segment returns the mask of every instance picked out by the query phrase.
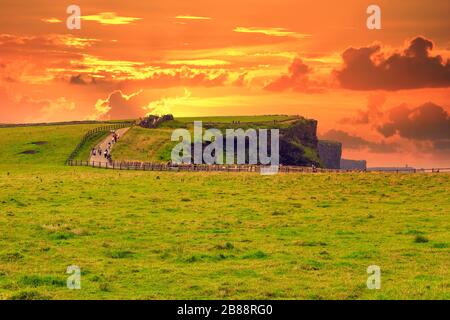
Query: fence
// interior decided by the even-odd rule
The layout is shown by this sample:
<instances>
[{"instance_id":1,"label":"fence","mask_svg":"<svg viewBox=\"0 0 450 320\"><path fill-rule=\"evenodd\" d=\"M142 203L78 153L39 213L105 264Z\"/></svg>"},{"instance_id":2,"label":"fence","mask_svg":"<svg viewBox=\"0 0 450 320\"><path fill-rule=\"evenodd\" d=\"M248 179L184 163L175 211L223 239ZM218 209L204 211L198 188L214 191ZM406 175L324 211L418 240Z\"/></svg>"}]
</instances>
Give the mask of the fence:
<instances>
[{"instance_id":1,"label":"fence","mask_svg":"<svg viewBox=\"0 0 450 320\"><path fill-rule=\"evenodd\" d=\"M73 160L68 161L68 165L73 166L87 166L99 168L122 170L162 171L195 172L256 172L260 173L262 168L268 168L267 166L257 165L208 165L204 164L200 165L195 164L187 165L172 165L161 163L142 162L120 161L101 162L97 161ZM283 173L329 173L334 172L338 173L353 172L367 172L363 170L349 170L333 169L317 168L297 166L279 166L278 172ZM450 172L450 168L434 168L432 169L415 169L415 171L407 171L412 173L419 172L430 172L434 173L445 172ZM398 170L390 171L389 172L403 172ZM388 172L388 170L382 172Z\"/></svg>"},{"instance_id":2,"label":"fence","mask_svg":"<svg viewBox=\"0 0 450 320\"><path fill-rule=\"evenodd\" d=\"M120 161L108 161L110 162L100 161L70 160L67 165L74 166L88 166L97 168L101 168L123 170L161 171L178 171L201 172L261 172L261 168L269 168L268 166L256 165L221 165L193 164L189 165L185 164L181 165L171 165L163 163L140 162ZM308 167L280 166L278 172L337 172L341 170L314 168Z\"/></svg>"},{"instance_id":3,"label":"fence","mask_svg":"<svg viewBox=\"0 0 450 320\"><path fill-rule=\"evenodd\" d=\"M121 128L128 127L133 125L133 122L121 122L123 123L119 123L100 127L90 130L86 133L78 144L69 156L67 160L66 159L66 164L68 164L77 156L79 152L83 147L84 145L91 137L100 132L108 132L112 130L116 130Z\"/></svg>"},{"instance_id":4,"label":"fence","mask_svg":"<svg viewBox=\"0 0 450 320\"><path fill-rule=\"evenodd\" d=\"M401 173L441 173L450 172L450 168L398 168L392 169L386 168L384 169L369 169L366 171L371 172L382 172Z\"/></svg>"}]
</instances>

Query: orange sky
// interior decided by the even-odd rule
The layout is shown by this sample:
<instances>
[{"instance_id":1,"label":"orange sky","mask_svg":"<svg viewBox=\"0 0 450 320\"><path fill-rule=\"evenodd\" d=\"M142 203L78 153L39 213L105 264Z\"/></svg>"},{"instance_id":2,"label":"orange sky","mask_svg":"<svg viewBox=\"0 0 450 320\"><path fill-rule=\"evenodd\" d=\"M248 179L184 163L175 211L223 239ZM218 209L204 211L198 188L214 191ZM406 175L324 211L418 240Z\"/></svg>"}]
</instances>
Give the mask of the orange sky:
<instances>
[{"instance_id":1,"label":"orange sky","mask_svg":"<svg viewBox=\"0 0 450 320\"><path fill-rule=\"evenodd\" d=\"M382 30L368 30L366 26L366 7L373 2L357 0L341 1L248 1L181 1L177 0L153 1L21 1L3 0L0 15L0 123L35 122L88 119L131 118L151 113L172 113L176 116L260 114L298 114L319 120L319 134L325 138L341 140L344 145L344 158L367 159L370 166L383 165L450 166L450 76L449 1L373 1L381 7ZM81 30L68 30L66 26L66 7L72 3L81 7Z\"/></svg>"}]
</instances>

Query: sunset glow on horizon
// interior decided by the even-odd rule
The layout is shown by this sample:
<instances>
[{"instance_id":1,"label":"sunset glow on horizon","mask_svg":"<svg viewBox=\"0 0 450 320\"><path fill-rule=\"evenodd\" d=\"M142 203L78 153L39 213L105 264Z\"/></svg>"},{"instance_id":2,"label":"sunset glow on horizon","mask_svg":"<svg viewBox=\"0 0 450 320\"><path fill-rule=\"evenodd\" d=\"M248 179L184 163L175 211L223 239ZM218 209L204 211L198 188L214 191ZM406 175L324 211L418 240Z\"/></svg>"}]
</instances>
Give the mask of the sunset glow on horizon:
<instances>
[{"instance_id":1,"label":"sunset glow on horizon","mask_svg":"<svg viewBox=\"0 0 450 320\"><path fill-rule=\"evenodd\" d=\"M31 0L23 4L7 0L2 2L0 18L0 123L31 123L95 119L102 120L139 118L149 113L171 113L176 117L278 114L294 114L318 120L319 137L343 142L343 158L366 159L369 166L385 166L450 167L450 75L449 0L438 0L425 5L422 1L375 1L382 11L382 30L369 30L366 26L368 1L346 0L345 5L334 1L301 1L273 0L257 2L249 0L213 1L76 1L81 10L81 30L69 30L66 25L68 3L45 0Z\"/></svg>"}]
</instances>

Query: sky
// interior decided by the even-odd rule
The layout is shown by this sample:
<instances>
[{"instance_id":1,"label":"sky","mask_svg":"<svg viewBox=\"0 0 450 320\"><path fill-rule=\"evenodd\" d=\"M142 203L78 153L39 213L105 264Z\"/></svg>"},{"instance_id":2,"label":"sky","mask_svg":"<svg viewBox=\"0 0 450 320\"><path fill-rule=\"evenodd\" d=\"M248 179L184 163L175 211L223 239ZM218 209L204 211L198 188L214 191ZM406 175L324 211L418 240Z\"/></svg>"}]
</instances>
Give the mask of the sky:
<instances>
[{"instance_id":1,"label":"sky","mask_svg":"<svg viewBox=\"0 0 450 320\"><path fill-rule=\"evenodd\" d=\"M93 119L100 120L137 118L150 113L159 114L171 113L175 116L253 115L266 114L294 114L318 120L319 138L342 141L344 158L368 160L368 166L450 167L450 18L450 4L448 0L373 1L351 0L341 1L265 0L190 1L168 0L88 1L2 0L0 15L0 123L29 123ZM381 30L367 29L367 6L377 4L381 10ZM66 24L69 14L65 11L69 5L78 5L81 11L80 29L69 29Z\"/></svg>"}]
</instances>

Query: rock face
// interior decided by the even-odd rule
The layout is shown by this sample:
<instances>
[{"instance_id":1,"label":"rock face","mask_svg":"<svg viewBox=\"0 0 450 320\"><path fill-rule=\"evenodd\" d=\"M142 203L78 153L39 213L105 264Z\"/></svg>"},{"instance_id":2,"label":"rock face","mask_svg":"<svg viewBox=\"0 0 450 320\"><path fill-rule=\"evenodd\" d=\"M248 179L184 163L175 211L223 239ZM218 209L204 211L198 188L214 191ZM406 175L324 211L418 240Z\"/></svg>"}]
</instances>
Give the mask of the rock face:
<instances>
[{"instance_id":1,"label":"rock face","mask_svg":"<svg viewBox=\"0 0 450 320\"><path fill-rule=\"evenodd\" d=\"M367 162L364 160L355 160L345 159L341 159L340 166L341 169L350 170L366 170L367 168Z\"/></svg>"},{"instance_id":2,"label":"rock face","mask_svg":"<svg viewBox=\"0 0 450 320\"><path fill-rule=\"evenodd\" d=\"M280 135L287 139L300 142L305 145L316 149L318 143L317 134L317 127L318 121L311 119L305 119L303 118L299 120L292 123L289 127L280 129Z\"/></svg>"},{"instance_id":3,"label":"rock face","mask_svg":"<svg viewBox=\"0 0 450 320\"><path fill-rule=\"evenodd\" d=\"M340 142L324 140L320 140L318 143L318 148L319 156L325 168L335 169L339 169L340 167L342 151L342 145Z\"/></svg>"},{"instance_id":4,"label":"rock face","mask_svg":"<svg viewBox=\"0 0 450 320\"><path fill-rule=\"evenodd\" d=\"M318 167L322 167L322 163L317 151L318 142L317 135L317 121L315 120L302 118L299 120L294 122L286 128L280 128L280 163L284 165L288 165L309 166L314 165Z\"/></svg>"}]
</instances>

